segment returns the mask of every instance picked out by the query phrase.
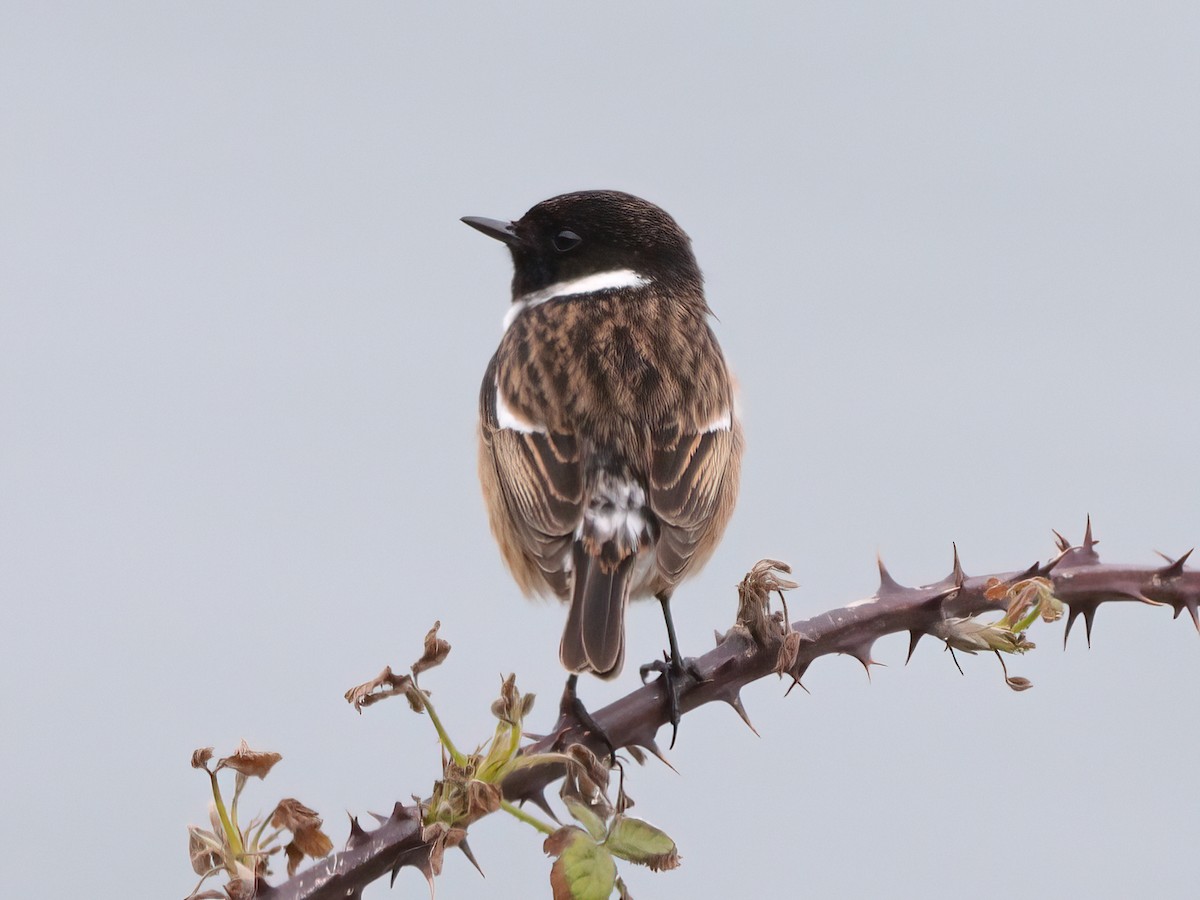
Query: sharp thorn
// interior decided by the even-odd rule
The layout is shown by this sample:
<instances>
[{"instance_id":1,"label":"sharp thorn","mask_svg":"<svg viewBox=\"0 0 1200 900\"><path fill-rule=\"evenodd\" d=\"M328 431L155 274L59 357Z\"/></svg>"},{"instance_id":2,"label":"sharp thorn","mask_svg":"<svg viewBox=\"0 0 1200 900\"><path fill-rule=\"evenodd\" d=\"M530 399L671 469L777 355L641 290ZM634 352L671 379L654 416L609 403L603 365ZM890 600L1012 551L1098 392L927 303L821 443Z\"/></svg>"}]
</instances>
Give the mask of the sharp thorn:
<instances>
[{"instance_id":1,"label":"sharp thorn","mask_svg":"<svg viewBox=\"0 0 1200 900\"><path fill-rule=\"evenodd\" d=\"M1093 552L1093 548L1099 541L1094 539L1090 514L1088 514L1087 519L1085 533L1082 546L1085 552L1089 553Z\"/></svg>"},{"instance_id":2,"label":"sharp thorn","mask_svg":"<svg viewBox=\"0 0 1200 900\"><path fill-rule=\"evenodd\" d=\"M888 591L899 590L904 589L891 575L883 561L881 556L877 554L877 561L880 577L880 595Z\"/></svg>"},{"instance_id":3,"label":"sharp thorn","mask_svg":"<svg viewBox=\"0 0 1200 900\"><path fill-rule=\"evenodd\" d=\"M960 588L963 586L966 577L960 563L959 552L958 554L956 543L952 541L953 553L953 564L951 578L956 586Z\"/></svg>"},{"instance_id":4,"label":"sharp thorn","mask_svg":"<svg viewBox=\"0 0 1200 900\"><path fill-rule=\"evenodd\" d=\"M1061 533L1054 529L1050 529L1055 536L1057 548L1061 553L1071 549L1070 541L1064 537Z\"/></svg>"},{"instance_id":5,"label":"sharp thorn","mask_svg":"<svg viewBox=\"0 0 1200 900\"><path fill-rule=\"evenodd\" d=\"M555 822L561 824L554 811L549 804L542 789L535 793L520 799L521 803L528 802L532 804L551 818Z\"/></svg>"},{"instance_id":6,"label":"sharp thorn","mask_svg":"<svg viewBox=\"0 0 1200 900\"><path fill-rule=\"evenodd\" d=\"M358 846L364 841L369 839L369 835L362 827L357 817L348 813L350 821L350 834L345 845L347 849L353 849Z\"/></svg>"},{"instance_id":7,"label":"sharp thorn","mask_svg":"<svg viewBox=\"0 0 1200 900\"><path fill-rule=\"evenodd\" d=\"M793 689L798 686L808 694L811 696L811 692L802 683L799 679L793 676L793 681L785 693L785 697L789 696Z\"/></svg>"},{"instance_id":8,"label":"sharp thorn","mask_svg":"<svg viewBox=\"0 0 1200 900\"><path fill-rule=\"evenodd\" d=\"M1070 606L1064 631L1064 636L1063 645L1065 651L1068 640L1073 626L1081 611L1080 607Z\"/></svg>"},{"instance_id":9,"label":"sharp thorn","mask_svg":"<svg viewBox=\"0 0 1200 900\"><path fill-rule=\"evenodd\" d=\"M856 648L843 651L860 662L870 678L870 667L873 665L883 665L873 660L871 656L873 641L864 643L864 644Z\"/></svg>"},{"instance_id":10,"label":"sharp thorn","mask_svg":"<svg viewBox=\"0 0 1200 900\"><path fill-rule=\"evenodd\" d=\"M1087 640L1087 646L1091 650L1091 640L1092 628L1097 608L1094 604L1084 609L1083 613L1085 624L1085 633Z\"/></svg>"},{"instance_id":11,"label":"sharp thorn","mask_svg":"<svg viewBox=\"0 0 1200 900\"><path fill-rule=\"evenodd\" d=\"M482 877L486 877L469 846L465 838L458 843L458 847L476 869Z\"/></svg>"},{"instance_id":12,"label":"sharp thorn","mask_svg":"<svg viewBox=\"0 0 1200 900\"><path fill-rule=\"evenodd\" d=\"M1012 580L1013 582L1022 581L1037 576L1040 571L1041 567L1040 561L1035 561L1033 564L1013 579Z\"/></svg>"},{"instance_id":13,"label":"sharp thorn","mask_svg":"<svg viewBox=\"0 0 1200 900\"><path fill-rule=\"evenodd\" d=\"M910 639L908 651L905 662L906 667L910 662L918 643L925 633L917 630L910 630Z\"/></svg>"},{"instance_id":14,"label":"sharp thorn","mask_svg":"<svg viewBox=\"0 0 1200 900\"><path fill-rule=\"evenodd\" d=\"M665 756L654 739L644 742L640 744L649 752L660 760L664 764L678 775L678 772Z\"/></svg>"},{"instance_id":15,"label":"sharp thorn","mask_svg":"<svg viewBox=\"0 0 1200 900\"><path fill-rule=\"evenodd\" d=\"M1063 549L1054 557L1040 567L1039 572L1040 576L1047 576L1070 552L1072 548L1068 547Z\"/></svg>"},{"instance_id":16,"label":"sharp thorn","mask_svg":"<svg viewBox=\"0 0 1200 900\"><path fill-rule=\"evenodd\" d=\"M735 711L746 725L756 736L761 737L751 722L739 696L735 695L732 700L725 700Z\"/></svg>"},{"instance_id":17,"label":"sharp thorn","mask_svg":"<svg viewBox=\"0 0 1200 900\"><path fill-rule=\"evenodd\" d=\"M863 667L867 675L869 682L872 681L871 670L871 666L884 666L884 664L871 658L869 654L869 647L863 656L856 653L852 654L860 663Z\"/></svg>"},{"instance_id":18,"label":"sharp thorn","mask_svg":"<svg viewBox=\"0 0 1200 900\"><path fill-rule=\"evenodd\" d=\"M799 683L813 660L802 661L798 660L789 673L793 678L795 682Z\"/></svg>"},{"instance_id":19,"label":"sharp thorn","mask_svg":"<svg viewBox=\"0 0 1200 900\"><path fill-rule=\"evenodd\" d=\"M1200 632L1200 612L1196 601L1193 597L1185 603L1196 629L1199 634Z\"/></svg>"},{"instance_id":20,"label":"sharp thorn","mask_svg":"<svg viewBox=\"0 0 1200 900\"><path fill-rule=\"evenodd\" d=\"M1196 548L1192 548L1178 558L1174 560L1164 556L1168 561L1168 565L1159 570L1158 575L1162 578L1173 578L1180 577L1183 573L1185 564Z\"/></svg>"}]
</instances>

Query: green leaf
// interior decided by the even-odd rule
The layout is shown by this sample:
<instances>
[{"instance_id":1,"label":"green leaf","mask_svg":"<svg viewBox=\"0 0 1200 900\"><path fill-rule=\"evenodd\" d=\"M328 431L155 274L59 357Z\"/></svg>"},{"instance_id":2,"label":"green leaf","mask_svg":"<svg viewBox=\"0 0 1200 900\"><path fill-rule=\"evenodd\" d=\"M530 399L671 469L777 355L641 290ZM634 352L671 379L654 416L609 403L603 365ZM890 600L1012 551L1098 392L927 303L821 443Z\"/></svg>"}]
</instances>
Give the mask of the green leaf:
<instances>
[{"instance_id":1,"label":"green leaf","mask_svg":"<svg viewBox=\"0 0 1200 900\"><path fill-rule=\"evenodd\" d=\"M563 801L571 815L586 828L591 837L598 842L604 841L607 835L607 828L603 819L585 804L576 799L568 798Z\"/></svg>"},{"instance_id":2,"label":"green leaf","mask_svg":"<svg viewBox=\"0 0 1200 900\"><path fill-rule=\"evenodd\" d=\"M544 844L545 853L558 857L552 867L550 878L554 900L610 900L616 881L616 866L611 854L605 847L599 844L580 828L573 826L565 826L548 837Z\"/></svg>"},{"instance_id":3,"label":"green leaf","mask_svg":"<svg viewBox=\"0 0 1200 900\"><path fill-rule=\"evenodd\" d=\"M666 833L643 820L631 817L616 816L605 845L614 855L639 865L645 865L656 871L672 869L680 865L676 844Z\"/></svg>"}]
</instances>

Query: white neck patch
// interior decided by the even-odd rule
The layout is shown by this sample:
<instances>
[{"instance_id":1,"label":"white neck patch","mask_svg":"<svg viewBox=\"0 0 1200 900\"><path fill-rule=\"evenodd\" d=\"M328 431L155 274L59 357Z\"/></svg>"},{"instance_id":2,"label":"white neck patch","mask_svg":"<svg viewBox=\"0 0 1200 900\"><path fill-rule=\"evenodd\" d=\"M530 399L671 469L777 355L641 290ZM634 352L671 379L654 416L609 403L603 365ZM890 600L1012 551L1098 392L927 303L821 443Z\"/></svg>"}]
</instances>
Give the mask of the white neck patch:
<instances>
[{"instance_id":1,"label":"white neck patch","mask_svg":"<svg viewBox=\"0 0 1200 900\"><path fill-rule=\"evenodd\" d=\"M646 286L652 279L628 268L592 274L571 280L554 283L545 288L525 294L515 300L503 319L503 327L506 331L519 314L528 309L553 299L622 288Z\"/></svg>"},{"instance_id":2,"label":"white neck patch","mask_svg":"<svg viewBox=\"0 0 1200 900\"><path fill-rule=\"evenodd\" d=\"M498 383L496 383L495 392L495 407L498 427L502 429L510 429L522 433L540 433L544 434L548 431L544 425L529 422L517 415L505 402Z\"/></svg>"}]
</instances>

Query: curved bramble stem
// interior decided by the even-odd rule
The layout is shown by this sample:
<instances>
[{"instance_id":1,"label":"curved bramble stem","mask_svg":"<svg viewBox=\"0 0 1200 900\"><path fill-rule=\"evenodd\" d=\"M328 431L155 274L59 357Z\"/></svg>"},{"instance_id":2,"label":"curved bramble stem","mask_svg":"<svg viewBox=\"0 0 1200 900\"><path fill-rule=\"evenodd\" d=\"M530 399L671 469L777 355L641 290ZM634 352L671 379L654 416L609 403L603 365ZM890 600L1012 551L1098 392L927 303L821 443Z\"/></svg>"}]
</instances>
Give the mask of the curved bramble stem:
<instances>
[{"instance_id":1,"label":"curved bramble stem","mask_svg":"<svg viewBox=\"0 0 1200 900\"><path fill-rule=\"evenodd\" d=\"M210 778L215 805L224 831L235 859L241 858L244 854L244 849L239 832L231 820L220 791L216 772L209 771Z\"/></svg>"},{"instance_id":2,"label":"curved bramble stem","mask_svg":"<svg viewBox=\"0 0 1200 900\"><path fill-rule=\"evenodd\" d=\"M519 820L533 827L539 831L547 835L553 834L557 829L525 811L520 807L508 801L501 801L500 808L507 812Z\"/></svg>"},{"instance_id":3,"label":"curved bramble stem","mask_svg":"<svg viewBox=\"0 0 1200 900\"><path fill-rule=\"evenodd\" d=\"M735 625L718 638L718 647L693 660L703 678L680 697L681 713L718 700L740 711L742 686L769 675L786 676L797 684L816 658L844 653L869 666L874 642L883 635L908 632L911 652L924 634L934 636L954 654L954 646L945 637L948 625L977 624L974 630L962 628L957 638L977 650L1029 648L974 622L976 616L1007 612L1007 592L996 588L1042 578L1051 600L1066 607L1065 632L1080 615L1089 629L1099 606L1113 601L1171 607L1177 618L1185 609L1200 632L1200 570L1185 568L1186 555L1159 567L1100 563L1090 522L1082 546L1073 546L1059 535L1058 555L1020 571L969 577L963 572L956 553L952 570L945 579L918 587L903 587L881 566L880 587L873 595L802 621L789 622L787 615L769 610L768 599L786 584L776 573L787 569L768 560L756 565L738 589L742 600ZM397 804L392 816L371 832L355 825L347 850L315 865L276 887L261 885L259 900L323 900L346 896L403 865L428 866L432 844L423 839L418 807ZM563 756L571 744L582 744L598 757L607 757L607 747L594 735L557 732L523 747L502 781L501 808L545 834L554 830L516 805L528 801L547 811L544 790L566 773L569 763ZM662 757L654 737L668 718L661 687L651 682L591 715L615 749L627 748L639 759L642 747ZM1029 687L1028 680L1005 673L1006 682L1017 691ZM970 639L1006 638L1001 647L969 644ZM1032 609L1012 630L1036 625ZM457 753L431 712L448 752ZM520 764L537 758L542 764Z\"/></svg>"},{"instance_id":4,"label":"curved bramble stem","mask_svg":"<svg viewBox=\"0 0 1200 900\"><path fill-rule=\"evenodd\" d=\"M458 750L443 725L434 708L433 704L426 698L424 702L425 709L438 734L440 742L450 755L456 765L462 767L467 766L467 757Z\"/></svg>"}]
</instances>

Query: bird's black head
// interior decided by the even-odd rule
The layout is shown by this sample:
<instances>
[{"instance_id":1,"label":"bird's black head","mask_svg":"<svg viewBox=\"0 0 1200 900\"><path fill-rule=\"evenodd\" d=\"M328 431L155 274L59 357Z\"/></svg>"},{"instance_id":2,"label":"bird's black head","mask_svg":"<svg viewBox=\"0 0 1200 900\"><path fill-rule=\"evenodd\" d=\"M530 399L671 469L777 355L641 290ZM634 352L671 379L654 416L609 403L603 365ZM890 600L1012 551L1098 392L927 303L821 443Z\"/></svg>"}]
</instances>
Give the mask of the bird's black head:
<instances>
[{"instance_id":1,"label":"bird's black head","mask_svg":"<svg viewBox=\"0 0 1200 900\"><path fill-rule=\"evenodd\" d=\"M463 222L507 244L514 260L513 296L518 298L553 285L601 273L629 269L652 281L662 290L700 295L702 280L688 237L671 216L656 205L629 194L616 191L582 191L555 196L534 206L514 223L465 216Z\"/></svg>"}]
</instances>

